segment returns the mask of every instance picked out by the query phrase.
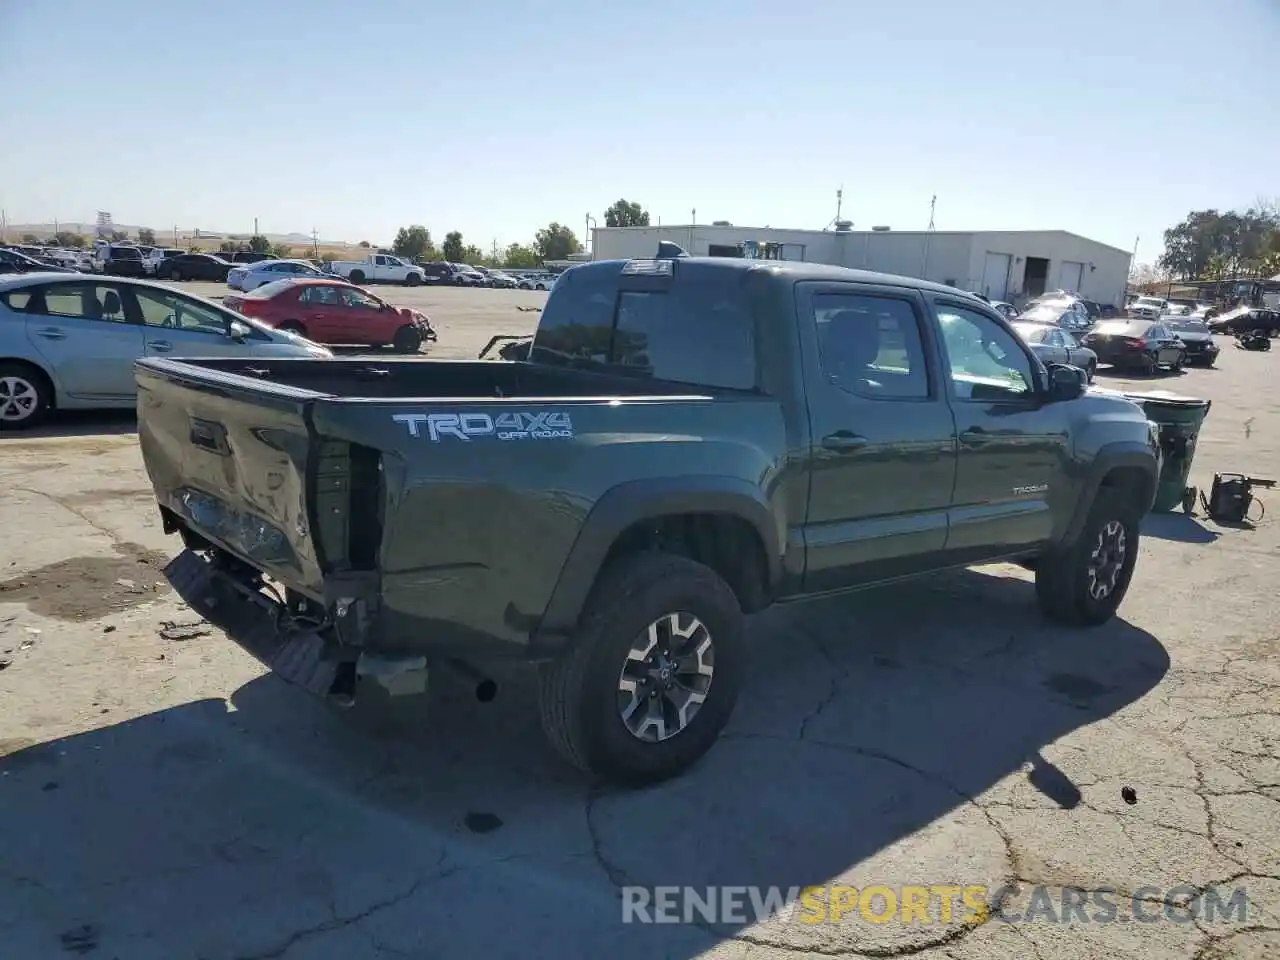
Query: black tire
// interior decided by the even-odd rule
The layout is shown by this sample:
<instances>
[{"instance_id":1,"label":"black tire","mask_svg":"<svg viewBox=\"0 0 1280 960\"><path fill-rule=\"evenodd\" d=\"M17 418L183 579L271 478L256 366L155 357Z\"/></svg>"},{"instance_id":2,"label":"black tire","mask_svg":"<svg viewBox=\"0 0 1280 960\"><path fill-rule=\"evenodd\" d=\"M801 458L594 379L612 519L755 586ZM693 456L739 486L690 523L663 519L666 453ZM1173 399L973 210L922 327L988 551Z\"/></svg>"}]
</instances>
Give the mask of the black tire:
<instances>
[{"instance_id":1,"label":"black tire","mask_svg":"<svg viewBox=\"0 0 1280 960\"><path fill-rule=\"evenodd\" d=\"M653 551L621 557L604 570L593 590L570 647L554 661L539 666L540 709L543 728L554 747L569 763L596 777L627 786L641 786L666 780L686 770L711 749L729 720L744 678L747 653L744 618L735 595L723 579L708 567L680 556ZM677 613L699 619L709 635L714 661L705 699L683 728L663 740L644 740L627 728L620 711L622 671L632 647L651 625Z\"/></svg>"},{"instance_id":2,"label":"black tire","mask_svg":"<svg viewBox=\"0 0 1280 960\"><path fill-rule=\"evenodd\" d=\"M181 282L185 279L181 270L174 269L169 272L169 278L174 282Z\"/></svg>"},{"instance_id":3,"label":"black tire","mask_svg":"<svg viewBox=\"0 0 1280 960\"><path fill-rule=\"evenodd\" d=\"M0 363L0 430L19 430L34 427L46 418L53 406L54 395L51 383L44 373L34 366L19 362Z\"/></svg>"},{"instance_id":4,"label":"black tire","mask_svg":"<svg viewBox=\"0 0 1280 960\"><path fill-rule=\"evenodd\" d=\"M411 287L419 286L422 282L421 276L415 273L409 273L405 280L405 285Z\"/></svg>"},{"instance_id":5,"label":"black tire","mask_svg":"<svg viewBox=\"0 0 1280 960\"><path fill-rule=\"evenodd\" d=\"M349 282L355 285L362 285L365 281L365 274L360 270L353 270L349 276Z\"/></svg>"},{"instance_id":6,"label":"black tire","mask_svg":"<svg viewBox=\"0 0 1280 960\"><path fill-rule=\"evenodd\" d=\"M407 324L395 331L392 345L396 352L404 354L413 354L418 352L422 342L422 335L420 330L415 326Z\"/></svg>"},{"instance_id":7,"label":"black tire","mask_svg":"<svg viewBox=\"0 0 1280 960\"><path fill-rule=\"evenodd\" d=\"M292 333L305 338L307 336L305 328L299 321L291 320L281 324L276 328L282 331Z\"/></svg>"},{"instance_id":8,"label":"black tire","mask_svg":"<svg viewBox=\"0 0 1280 960\"><path fill-rule=\"evenodd\" d=\"M1070 546L1039 558L1036 569L1036 595L1042 611L1050 620L1072 626L1097 626L1111 619L1123 600L1131 581L1139 549L1139 514L1128 499L1110 490L1101 490L1078 537ZM1111 533L1113 522L1124 533L1124 552L1118 563L1113 583L1104 597L1097 597L1091 590L1090 568L1094 552L1101 540Z\"/></svg>"},{"instance_id":9,"label":"black tire","mask_svg":"<svg viewBox=\"0 0 1280 960\"><path fill-rule=\"evenodd\" d=\"M1094 381L1097 369L1097 362L1092 362L1087 365L1085 370L1087 378L1087 383L1092 384Z\"/></svg>"}]
</instances>

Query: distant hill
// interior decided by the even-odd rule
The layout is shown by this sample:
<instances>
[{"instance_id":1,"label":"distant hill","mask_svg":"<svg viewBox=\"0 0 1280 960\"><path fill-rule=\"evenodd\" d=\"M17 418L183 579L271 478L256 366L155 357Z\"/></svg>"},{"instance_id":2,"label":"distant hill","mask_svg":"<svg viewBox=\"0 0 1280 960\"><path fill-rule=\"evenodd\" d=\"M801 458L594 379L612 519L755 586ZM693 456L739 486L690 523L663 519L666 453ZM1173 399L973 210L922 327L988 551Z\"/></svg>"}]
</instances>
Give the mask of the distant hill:
<instances>
[{"instance_id":1,"label":"distant hill","mask_svg":"<svg viewBox=\"0 0 1280 960\"><path fill-rule=\"evenodd\" d=\"M96 228L96 222L60 222L56 224L50 223L6 224L6 239L10 242L17 242L23 234L30 233L42 239L51 239L57 230L69 231L87 236L94 236ZM178 227L178 244L194 240L248 240L252 234L248 232L231 232L212 229ZM293 245L312 245L311 235L297 231L283 234L268 233L264 234L270 243L281 243ZM357 247L357 243L322 238L316 241L322 247L338 248ZM152 228L159 243L174 243L173 228ZM125 232L133 239L143 226L115 223L112 229Z\"/></svg>"}]
</instances>

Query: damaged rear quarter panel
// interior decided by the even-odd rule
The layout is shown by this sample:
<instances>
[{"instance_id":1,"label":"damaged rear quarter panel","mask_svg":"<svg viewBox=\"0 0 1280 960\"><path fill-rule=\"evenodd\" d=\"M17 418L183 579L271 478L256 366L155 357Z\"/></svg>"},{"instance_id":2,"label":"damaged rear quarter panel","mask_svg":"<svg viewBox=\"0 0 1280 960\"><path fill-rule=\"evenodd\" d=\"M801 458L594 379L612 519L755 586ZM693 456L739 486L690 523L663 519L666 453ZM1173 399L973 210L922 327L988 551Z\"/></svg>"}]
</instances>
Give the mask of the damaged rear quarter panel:
<instances>
[{"instance_id":1,"label":"damaged rear quarter panel","mask_svg":"<svg viewBox=\"0 0 1280 960\"><path fill-rule=\"evenodd\" d=\"M387 517L379 559L383 607L379 644L409 650L428 642L433 651L483 656L523 655L594 503L613 486L645 478L687 475L733 475L757 483L776 469L772 452L785 449L780 411L773 401L665 397L657 399L541 401L537 400L318 402L314 416L318 433L382 449ZM501 437L483 429L486 421L525 412L542 425L569 422L572 435ZM469 439L438 429L433 440L424 418L453 413L474 429Z\"/></svg>"}]
</instances>

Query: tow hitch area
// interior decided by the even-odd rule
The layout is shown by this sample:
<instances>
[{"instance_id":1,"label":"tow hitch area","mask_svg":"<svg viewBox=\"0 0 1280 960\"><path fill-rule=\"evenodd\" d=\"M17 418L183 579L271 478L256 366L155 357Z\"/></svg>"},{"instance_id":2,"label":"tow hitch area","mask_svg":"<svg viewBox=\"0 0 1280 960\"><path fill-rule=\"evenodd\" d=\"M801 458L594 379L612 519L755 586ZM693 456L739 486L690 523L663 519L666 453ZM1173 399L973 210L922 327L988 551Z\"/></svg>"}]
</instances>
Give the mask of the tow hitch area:
<instances>
[{"instance_id":1,"label":"tow hitch area","mask_svg":"<svg viewBox=\"0 0 1280 960\"><path fill-rule=\"evenodd\" d=\"M164 573L174 590L204 619L225 632L227 636L282 678L319 696L341 695L341 679L351 668L338 659L325 658L326 642L316 630L302 628L280 629L280 608L266 597L234 586L229 577L220 574L199 554L189 549L183 551L166 566Z\"/></svg>"}]
</instances>

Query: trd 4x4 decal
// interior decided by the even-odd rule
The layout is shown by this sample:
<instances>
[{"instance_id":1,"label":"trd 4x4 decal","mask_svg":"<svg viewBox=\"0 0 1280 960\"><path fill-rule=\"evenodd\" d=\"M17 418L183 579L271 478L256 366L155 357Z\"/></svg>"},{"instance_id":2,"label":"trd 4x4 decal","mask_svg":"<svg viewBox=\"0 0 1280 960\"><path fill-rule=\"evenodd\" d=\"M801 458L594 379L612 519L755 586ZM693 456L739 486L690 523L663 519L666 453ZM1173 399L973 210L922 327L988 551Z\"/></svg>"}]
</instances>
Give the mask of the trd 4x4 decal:
<instances>
[{"instance_id":1,"label":"trd 4x4 decal","mask_svg":"<svg viewBox=\"0 0 1280 960\"><path fill-rule=\"evenodd\" d=\"M568 413L552 411L530 412L503 412L495 416L481 412L460 413L408 414L393 414L392 420L404 425L412 438L425 436L435 443L448 438L466 441L486 437L495 437L500 440L541 439L572 439L574 435L571 421Z\"/></svg>"}]
</instances>

